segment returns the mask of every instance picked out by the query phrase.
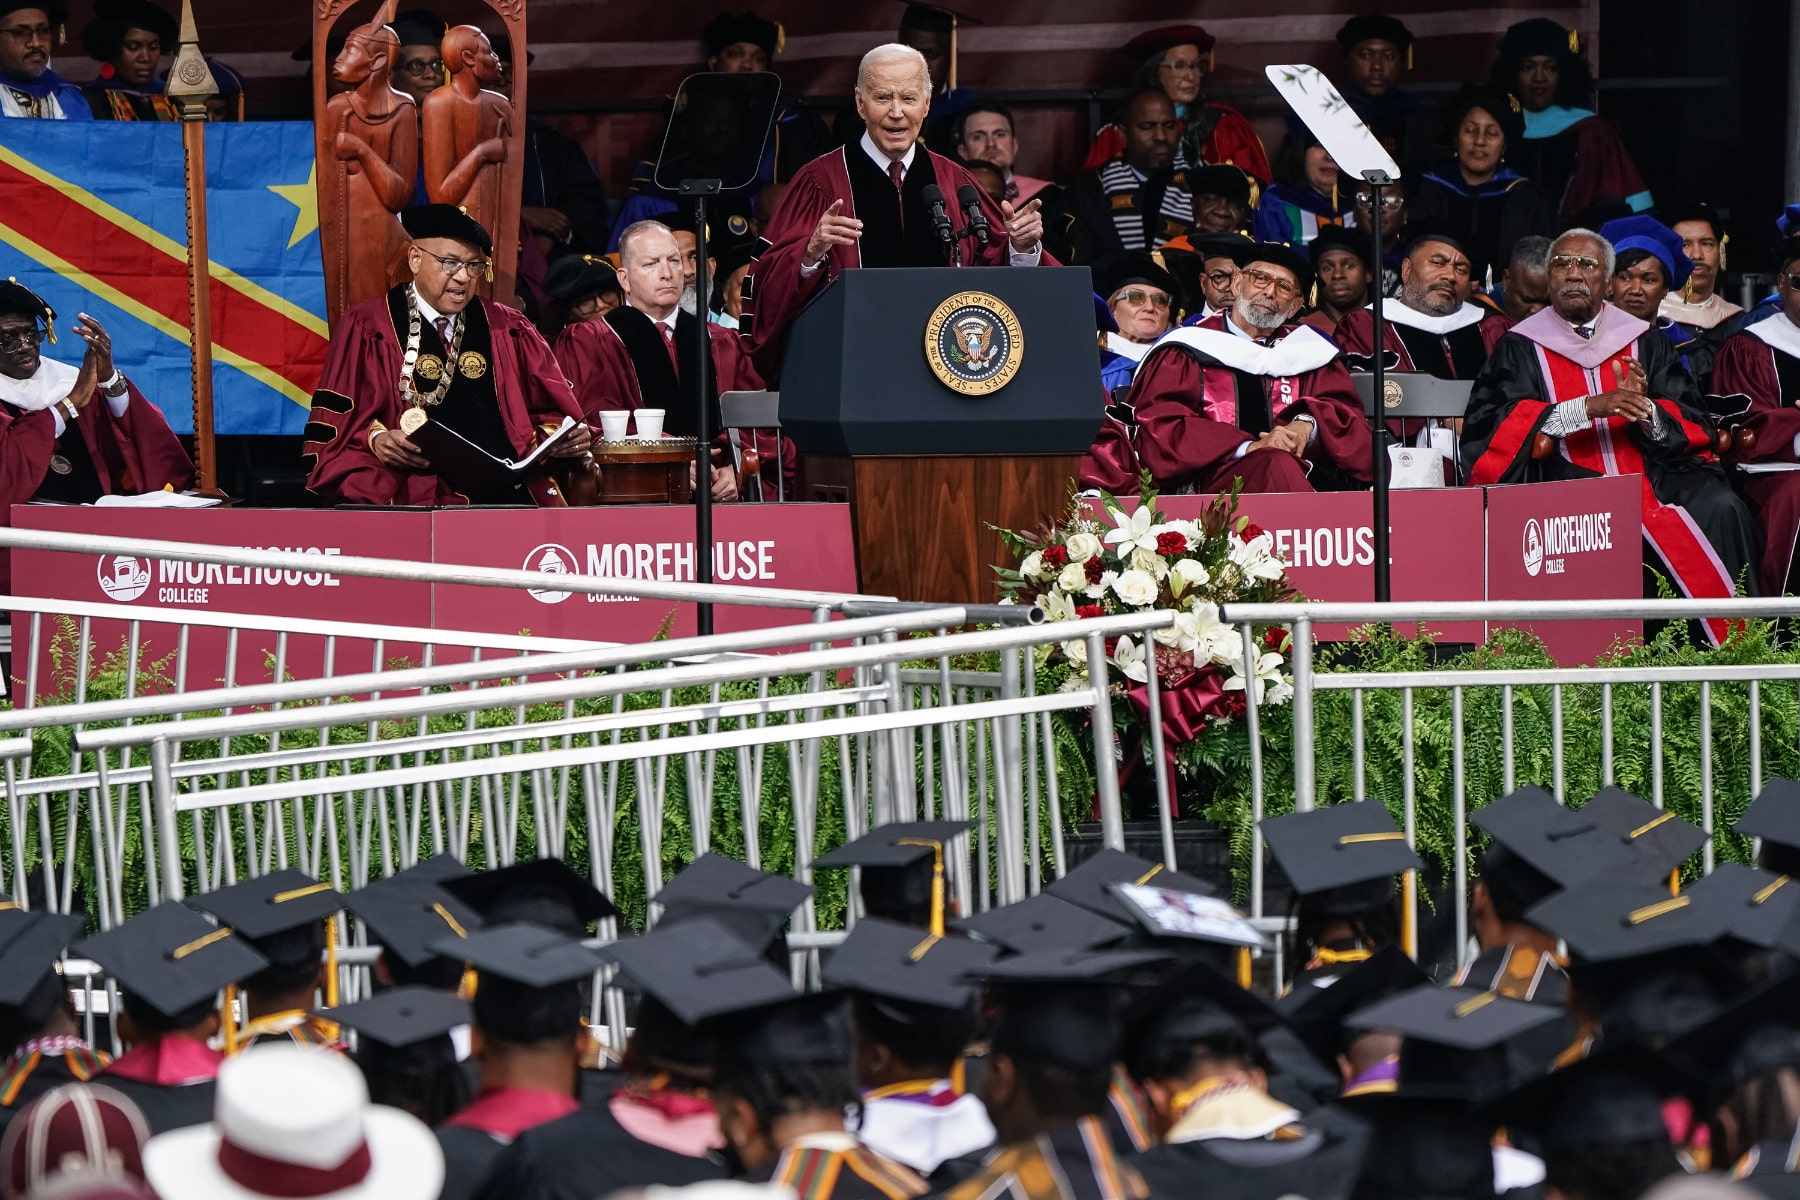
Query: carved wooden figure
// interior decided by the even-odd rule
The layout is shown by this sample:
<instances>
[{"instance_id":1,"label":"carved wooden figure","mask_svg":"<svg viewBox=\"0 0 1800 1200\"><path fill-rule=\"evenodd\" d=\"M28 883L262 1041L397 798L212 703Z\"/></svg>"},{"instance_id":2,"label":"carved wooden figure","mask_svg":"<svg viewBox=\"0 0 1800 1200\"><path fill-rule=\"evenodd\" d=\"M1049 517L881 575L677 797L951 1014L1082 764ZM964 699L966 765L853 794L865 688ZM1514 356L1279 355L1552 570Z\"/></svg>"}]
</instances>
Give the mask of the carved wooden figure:
<instances>
[{"instance_id":1,"label":"carved wooden figure","mask_svg":"<svg viewBox=\"0 0 1800 1200\"><path fill-rule=\"evenodd\" d=\"M422 104L423 146L426 190L433 201L459 206L501 240L503 173L515 121L511 103L500 93L483 86L500 80L503 68L487 37L475 26L461 25L449 29L440 48L450 76L449 84L430 93Z\"/></svg>"}]
</instances>

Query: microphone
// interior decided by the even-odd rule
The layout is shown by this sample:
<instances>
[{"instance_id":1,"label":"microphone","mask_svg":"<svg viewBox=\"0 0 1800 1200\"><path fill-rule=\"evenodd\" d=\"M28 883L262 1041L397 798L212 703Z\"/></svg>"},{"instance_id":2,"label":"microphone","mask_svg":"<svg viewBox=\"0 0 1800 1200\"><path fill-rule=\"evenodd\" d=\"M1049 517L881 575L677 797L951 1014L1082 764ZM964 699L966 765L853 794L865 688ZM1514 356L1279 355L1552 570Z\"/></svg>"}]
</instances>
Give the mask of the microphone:
<instances>
[{"instance_id":1,"label":"microphone","mask_svg":"<svg viewBox=\"0 0 1800 1200\"><path fill-rule=\"evenodd\" d=\"M974 184L962 184L958 190L958 199L969 230L977 239L980 244L986 245L989 239L990 225L980 204L980 195Z\"/></svg>"},{"instance_id":2,"label":"microphone","mask_svg":"<svg viewBox=\"0 0 1800 1200\"><path fill-rule=\"evenodd\" d=\"M929 212L932 225L937 236L947 246L953 245L955 238L953 223L947 214L946 200L941 189L935 184L929 184L922 191L923 198Z\"/></svg>"}]
</instances>

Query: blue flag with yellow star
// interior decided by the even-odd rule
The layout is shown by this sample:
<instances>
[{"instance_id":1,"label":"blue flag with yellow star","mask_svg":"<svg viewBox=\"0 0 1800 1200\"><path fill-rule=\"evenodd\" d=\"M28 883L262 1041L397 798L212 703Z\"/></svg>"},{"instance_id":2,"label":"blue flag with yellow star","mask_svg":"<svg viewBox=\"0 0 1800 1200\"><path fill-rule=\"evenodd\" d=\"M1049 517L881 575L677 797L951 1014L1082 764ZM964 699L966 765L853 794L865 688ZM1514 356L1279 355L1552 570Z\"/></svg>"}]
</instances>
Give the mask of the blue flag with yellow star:
<instances>
[{"instance_id":1,"label":"blue flag with yellow star","mask_svg":"<svg viewBox=\"0 0 1800 1200\"><path fill-rule=\"evenodd\" d=\"M165 414L177 433L194 430L183 146L178 123L0 120L0 276L12 276L42 296L57 313L57 328L65 331L82 312L96 318L112 335L115 362ZM300 435L324 360L327 334L314 176L313 126L305 121L206 125L205 140L215 431L221 434ZM43 350L51 358L77 363L82 343L69 334Z\"/></svg>"}]
</instances>

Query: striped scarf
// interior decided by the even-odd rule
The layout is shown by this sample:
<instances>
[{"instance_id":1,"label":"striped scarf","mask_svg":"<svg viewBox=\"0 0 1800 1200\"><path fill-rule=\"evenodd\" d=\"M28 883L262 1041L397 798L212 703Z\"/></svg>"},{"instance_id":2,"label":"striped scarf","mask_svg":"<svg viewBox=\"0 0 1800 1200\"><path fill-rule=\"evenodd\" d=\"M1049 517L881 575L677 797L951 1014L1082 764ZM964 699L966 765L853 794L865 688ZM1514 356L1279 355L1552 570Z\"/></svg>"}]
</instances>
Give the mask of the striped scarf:
<instances>
[{"instance_id":1,"label":"striped scarf","mask_svg":"<svg viewBox=\"0 0 1800 1200\"><path fill-rule=\"evenodd\" d=\"M1187 185L1188 162L1179 150L1166 175L1143 177L1120 157L1109 161L1100 168L1100 189L1108 199L1110 211L1123 248L1128 252L1155 249L1188 232L1192 224L1192 198ZM1160 182L1160 201L1151 213L1145 213L1145 199L1156 192ZM1146 229L1155 230L1147 242Z\"/></svg>"}]
</instances>

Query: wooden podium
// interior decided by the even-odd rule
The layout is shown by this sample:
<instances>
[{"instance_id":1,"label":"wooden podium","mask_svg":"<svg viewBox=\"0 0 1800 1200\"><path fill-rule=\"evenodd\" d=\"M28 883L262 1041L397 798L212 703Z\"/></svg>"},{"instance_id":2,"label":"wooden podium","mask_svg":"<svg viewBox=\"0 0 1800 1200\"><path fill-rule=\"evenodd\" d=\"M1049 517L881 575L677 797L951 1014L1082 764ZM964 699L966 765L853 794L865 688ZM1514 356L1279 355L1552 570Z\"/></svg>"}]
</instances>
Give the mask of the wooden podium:
<instances>
[{"instance_id":1,"label":"wooden podium","mask_svg":"<svg viewBox=\"0 0 1800 1200\"><path fill-rule=\"evenodd\" d=\"M833 282L794 323L781 382L781 424L803 452L807 499L850 502L861 590L913 600L984 603L997 599L993 566L1012 563L992 525L1016 530L1042 525L1064 512L1080 457L1090 446L1102 417L1091 281L1087 268L850 269Z\"/></svg>"}]
</instances>

